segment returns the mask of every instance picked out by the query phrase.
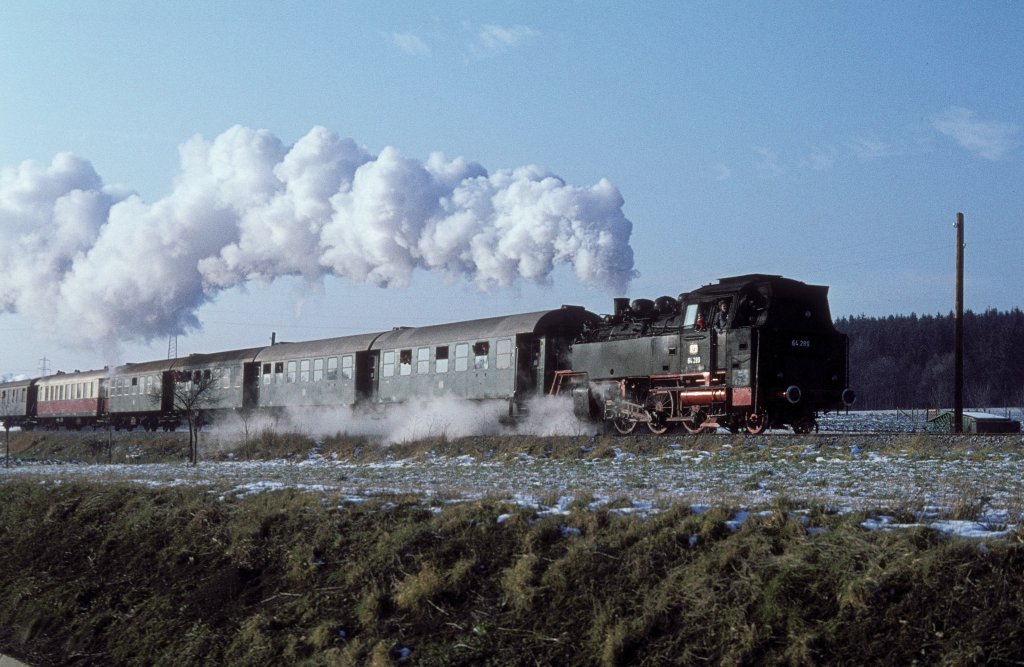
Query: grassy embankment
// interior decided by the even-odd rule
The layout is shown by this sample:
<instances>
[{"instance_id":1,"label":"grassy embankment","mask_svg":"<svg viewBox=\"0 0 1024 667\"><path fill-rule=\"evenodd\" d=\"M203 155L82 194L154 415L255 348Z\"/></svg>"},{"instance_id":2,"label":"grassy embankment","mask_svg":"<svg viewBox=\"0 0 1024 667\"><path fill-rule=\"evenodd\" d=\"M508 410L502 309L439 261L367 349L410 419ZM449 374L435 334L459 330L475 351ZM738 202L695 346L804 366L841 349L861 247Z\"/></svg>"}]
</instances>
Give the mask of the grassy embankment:
<instances>
[{"instance_id":1,"label":"grassy embankment","mask_svg":"<svg viewBox=\"0 0 1024 667\"><path fill-rule=\"evenodd\" d=\"M677 506L646 520L579 503L566 515L539 517L531 510L493 499L432 508L420 498L391 497L357 505L321 495L286 490L227 500L198 488L149 489L127 484L46 484L13 481L0 485L0 646L36 665L345 664L502 665L741 664L959 664L1024 659L1024 546L1019 538L978 544L918 529L888 533L863 531L858 514L832 515L820 509L796 516L783 504L732 532L725 525L732 508L717 508L701 515ZM255 448L289 450L287 443L276 440ZM364 444L334 444L358 451Z\"/></svg>"}]
</instances>

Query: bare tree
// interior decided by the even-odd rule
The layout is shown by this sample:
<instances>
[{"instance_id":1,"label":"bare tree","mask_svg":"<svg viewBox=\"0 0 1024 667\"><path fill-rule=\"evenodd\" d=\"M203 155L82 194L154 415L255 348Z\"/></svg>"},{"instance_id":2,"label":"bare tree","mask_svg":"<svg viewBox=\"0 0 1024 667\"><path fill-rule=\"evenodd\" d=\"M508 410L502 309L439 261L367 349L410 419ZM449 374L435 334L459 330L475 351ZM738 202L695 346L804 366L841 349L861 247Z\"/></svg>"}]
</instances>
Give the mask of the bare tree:
<instances>
[{"instance_id":1,"label":"bare tree","mask_svg":"<svg viewBox=\"0 0 1024 667\"><path fill-rule=\"evenodd\" d=\"M203 410L214 408L220 399L217 391L220 381L218 374L208 369L206 370L180 371L175 374L172 405L174 410L185 419L189 430L189 445L188 456L189 464L195 466L198 462L198 433L203 424Z\"/></svg>"},{"instance_id":2,"label":"bare tree","mask_svg":"<svg viewBox=\"0 0 1024 667\"><path fill-rule=\"evenodd\" d=\"M236 412L243 426L243 450L245 453L246 460L251 459L252 452L250 450L250 425L256 415L255 411L250 408L242 408Z\"/></svg>"}]
</instances>

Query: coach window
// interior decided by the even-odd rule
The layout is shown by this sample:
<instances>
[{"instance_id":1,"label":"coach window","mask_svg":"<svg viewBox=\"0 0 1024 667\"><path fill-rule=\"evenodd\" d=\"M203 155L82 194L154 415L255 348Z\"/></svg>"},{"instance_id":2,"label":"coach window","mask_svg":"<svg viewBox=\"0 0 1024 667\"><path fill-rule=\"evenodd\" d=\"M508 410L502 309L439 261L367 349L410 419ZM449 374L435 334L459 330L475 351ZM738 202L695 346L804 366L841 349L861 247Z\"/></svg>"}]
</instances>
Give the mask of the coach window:
<instances>
[{"instance_id":1,"label":"coach window","mask_svg":"<svg viewBox=\"0 0 1024 667\"><path fill-rule=\"evenodd\" d=\"M429 374L429 348L423 347L417 349L417 374Z\"/></svg>"},{"instance_id":2,"label":"coach window","mask_svg":"<svg viewBox=\"0 0 1024 667\"><path fill-rule=\"evenodd\" d=\"M275 362L274 367L274 384L284 384L284 371L285 369L284 362ZM224 386L230 386L229 384Z\"/></svg>"},{"instance_id":3,"label":"coach window","mask_svg":"<svg viewBox=\"0 0 1024 667\"><path fill-rule=\"evenodd\" d=\"M400 351L399 356L400 374L404 376L411 375L412 369L412 349L405 349Z\"/></svg>"},{"instance_id":4,"label":"coach window","mask_svg":"<svg viewBox=\"0 0 1024 667\"><path fill-rule=\"evenodd\" d=\"M324 358L318 358L313 360L313 381L318 382L323 380L324 366Z\"/></svg>"},{"instance_id":5,"label":"coach window","mask_svg":"<svg viewBox=\"0 0 1024 667\"><path fill-rule=\"evenodd\" d=\"M270 385L272 376L271 373L272 367L272 363L265 363L262 365L263 385Z\"/></svg>"},{"instance_id":6,"label":"coach window","mask_svg":"<svg viewBox=\"0 0 1024 667\"><path fill-rule=\"evenodd\" d=\"M353 367L354 357L351 355L346 355L342 357L341 365L342 367L342 378L348 380L353 379Z\"/></svg>"},{"instance_id":7,"label":"coach window","mask_svg":"<svg viewBox=\"0 0 1024 667\"><path fill-rule=\"evenodd\" d=\"M295 383L297 380L297 375L298 361L287 361L287 383Z\"/></svg>"},{"instance_id":8,"label":"coach window","mask_svg":"<svg viewBox=\"0 0 1024 667\"><path fill-rule=\"evenodd\" d=\"M465 343L460 343L455 346L455 371L466 371L468 368L468 363L469 345Z\"/></svg>"},{"instance_id":9,"label":"coach window","mask_svg":"<svg viewBox=\"0 0 1024 667\"><path fill-rule=\"evenodd\" d=\"M440 373L447 373L449 369L449 346L438 346L435 350L435 372Z\"/></svg>"},{"instance_id":10,"label":"coach window","mask_svg":"<svg viewBox=\"0 0 1024 667\"><path fill-rule=\"evenodd\" d=\"M474 344L473 348L474 360L474 368L478 370L484 370L488 368L489 343L486 341L481 341Z\"/></svg>"},{"instance_id":11,"label":"coach window","mask_svg":"<svg viewBox=\"0 0 1024 667\"><path fill-rule=\"evenodd\" d=\"M131 387L130 392L133 396L138 394L138 378L134 376L131 380Z\"/></svg>"},{"instance_id":12,"label":"coach window","mask_svg":"<svg viewBox=\"0 0 1024 667\"><path fill-rule=\"evenodd\" d=\"M299 369L299 376L300 382L310 382L310 369L311 363L309 359L300 360Z\"/></svg>"},{"instance_id":13,"label":"coach window","mask_svg":"<svg viewBox=\"0 0 1024 667\"><path fill-rule=\"evenodd\" d=\"M338 357L331 357L327 359L327 366L326 379L329 381L336 381L338 378Z\"/></svg>"},{"instance_id":14,"label":"coach window","mask_svg":"<svg viewBox=\"0 0 1024 667\"><path fill-rule=\"evenodd\" d=\"M231 387L232 381L232 377L234 370L229 367L222 369L221 375L221 387L227 389ZM279 384L282 380L282 369L278 370L278 366L284 366L279 362L275 367L276 376L274 381Z\"/></svg>"},{"instance_id":15,"label":"coach window","mask_svg":"<svg viewBox=\"0 0 1024 667\"><path fill-rule=\"evenodd\" d=\"M497 341L496 348L496 352L497 356L496 361L496 367L499 369L508 369L512 367L512 344L510 339L501 339Z\"/></svg>"},{"instance_id":16,"label":"coach window","mask_svg":"<svg viewBox=\"0 0 1024 667\"><path fill-rule=\"evenodd\" d=\"M381 373L382 377L392 377L395 373L395 351L385 351L382 356Z\"/></svg>"}]
</instances>

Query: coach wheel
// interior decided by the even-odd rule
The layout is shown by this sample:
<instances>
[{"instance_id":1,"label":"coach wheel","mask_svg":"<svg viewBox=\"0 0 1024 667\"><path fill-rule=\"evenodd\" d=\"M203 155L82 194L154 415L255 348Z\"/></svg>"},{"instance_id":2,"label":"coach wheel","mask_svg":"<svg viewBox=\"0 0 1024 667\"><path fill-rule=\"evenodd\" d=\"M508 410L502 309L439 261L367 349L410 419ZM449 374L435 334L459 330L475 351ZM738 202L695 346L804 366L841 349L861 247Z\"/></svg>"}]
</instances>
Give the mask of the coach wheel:
<instances>
[{"instance_id":1,"label":"coach wheel","mask_svg":"<svg viewBox=\"0 0 1024 667\"><path fill-rule=\"evenodd\" d=\"M707 417L706 413L698 408L691 408L689 412L682 421L683 426L689 433L694 434L699 432L703 429L703 424Z\"/></svg>"},{"instance_id":2,"label":"coach wheel","mask_svg":"<svg viewBox=\"0 0 1024 667\"><path fill-rule=\"evenodd\" d=\"M615 429L620 435L627 435L633 432L638 422L622 417L614 419L612 422Z\"/></svg>"},{"instance_id":3,"label":"coach wheel","mask_svg":"<svg viewBox=\"0 0 1024 667\"><path fill-rule=\"evenodd\" d=\"M747 416L747 429L748 433L755 435L763 433L766 429L768 424L767 414L763 412L751 413Z\"/></svg>"}]
</instances>

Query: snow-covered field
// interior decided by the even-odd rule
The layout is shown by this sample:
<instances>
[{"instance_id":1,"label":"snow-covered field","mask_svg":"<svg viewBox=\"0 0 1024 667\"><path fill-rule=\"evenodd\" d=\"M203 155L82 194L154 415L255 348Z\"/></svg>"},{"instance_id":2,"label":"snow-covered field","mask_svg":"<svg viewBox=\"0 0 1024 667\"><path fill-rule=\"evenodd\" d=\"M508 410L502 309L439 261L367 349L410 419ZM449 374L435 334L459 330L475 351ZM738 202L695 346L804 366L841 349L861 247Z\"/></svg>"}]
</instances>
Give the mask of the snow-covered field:
<instances>
[{"instance_id":1,"label":"snow-covered field","mask_svg":"<svg viewBox=\"0 0 1024 667\"><path fill-rule=\"evenodd\" d=\"M581 500L593 505L608 504L620 512L650 514L669 504L684 503L699 508L722 506L737 508L736 521L769 507L823 507L836 512L868 511L867 529L888 529L924 524L945 532L988 537L1015 532L1024 511L1024 435L960 440L946 452L941 447L901 448L907 437L889 434L852 437L823 432L816 435L793 437L770 433L759 437L713 436L671 438L660 454L642 455L616 449L613 456L571 459L539 458L523 454L511 459L438 456L368 463L321 456L317 447L303 460L201 462L196 468L180 464L22 464L2 471L0 479L34 479L49 485L74 481L131 482L153 486L188 485L203 488L225 499L287 488L322 494L339 502L356 502L393 495L418 496L434 506L486 497L501 498L548 513L565 511L572 502Z\"/></svg>"}]
</instances>

